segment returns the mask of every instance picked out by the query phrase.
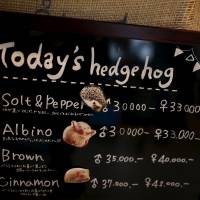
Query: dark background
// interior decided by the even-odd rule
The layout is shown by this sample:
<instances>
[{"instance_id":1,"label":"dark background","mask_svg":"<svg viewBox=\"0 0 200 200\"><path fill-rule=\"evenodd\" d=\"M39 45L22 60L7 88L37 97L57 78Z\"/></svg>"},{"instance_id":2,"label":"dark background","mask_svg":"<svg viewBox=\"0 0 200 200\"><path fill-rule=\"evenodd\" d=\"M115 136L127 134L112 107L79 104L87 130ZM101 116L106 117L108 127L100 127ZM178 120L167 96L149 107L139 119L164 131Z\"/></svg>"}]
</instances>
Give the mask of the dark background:
<instances>
[{"instance_id":1,"label":"dark background","mask_svg":"<svg viewBox=\"0 0 200 200\"><path fill-rule=\"evenodd\" d=\"M110 111L103 113L95 113L86 107L80 112L94 114L88 117L72 116L57 116L33 114L13 114L2 111L2 99L1 103L1 117L0 128L1 134L6 123L10 125L23 124L27 127L51 128L53 132L52 139L61 139L64 128L70 124L72 120L88 122L93 129L97 130L97 134L92 138L87 146L81 149L70 146L62 142L57 144L33 143L1 142L1 148L7 148L17 152L31 153L42 153L46 157L49 168L57 169L55 173L18 173L10 169L1 169L0 176L17 178L29 179L50 177L59 180L61 187L54 190L53 194L45 199L70 200L82 200L99 199L103 200L114 199L134 199L138 200L155 199L169 199L196 200L200 199L199 182L200 178L199 171L200 162L199 155L200 147L198 141L180 140L173 140L169 139L157 141L152 134L133 138L126 136L122 136L99 138L99 131L102 126L131 127L141 127L150 132L157 128L179 130L183 129L192 130L198 133L200 127L199 120L199 114L161 112L159 108L161 99L192 105L200 105L199 86L199 72L191 73L196 60L188 63L185 59L193 52L189 51L177 57L173 57L176 46L187 50L193 48L198 60L200 46L180 44L183 42L172 43L160 42L143 39L139 40L134 38L115 37L99 35L73 33L46 30L41 27L37 29L25 27L21 21L18 29L12 29L12 24L8 27L2 26L0 30L0 43L15 41L15 50L20 50L28 54L32 52L37 52L40 43L43 43L42 56L47 52L53 52L54 56L70 54L69 62L61 80L91 83L115 84L115 77L98 77L89 75L90 61L90 47L95 47L97 61L103 65L111 66L116 63L117 57L122 56L121 67L125 64L131 67L136 65L144 67L145 55L150 55L149 65L154 68L165 69L173 66L175 71L173 82L168 90L177 89L177 93L161 91L151 91L118 87L111 87L101 86L106 96L112 100L117 100L121 102L133 102L156 107L156 111L139 112L135 111L113 112L112 104L108 107ZM81 101L79 93L83 86L78 84L74 85L46 82L37 82L17 80L6 80L0 79L0 94L8 92L16 96L21 95L34 97L39 94L52 96L57 99L68 99ZM130 182L137 182L141 185L132 190L114 187L104 190L99 186L96 190L92 189L90 183L78 184L64 184L63 177L66 170L75 167L89 168L91 179L110 179ZM31 78L46 79L46 73L45 69L30 70L27 65L18 70L8 61L8 69L5 69L2 63L0 63L0 71L1 77L6 76L10 77L14 76ZM94 155L99 154L104 154L124 155L131 155L135 157L144 157L144 161L136 165L116 163L108 165L104 163L97 166L94 162ZM164 188L156 189L152 188L146 189L144 181L145 177L150 177L154 180L169 180L192 183L185 189ZM194 163L188 165L174 164L152 164L150 157L152 153L164 154L170 157L190 157L195 159ZM84 56L85 60L80 71L74 72L71 68L74 58L73 52L77 44L79 48L79 53ZM158 88L156 81L142 80L137 77L131 77L127 85ZM25 198L15 194L1 192L0 196L4 199L10 197L21 200ZM6 59L10 57L12 50L8 50ZM50 111L63 112L55 109ZM79 112L74 109L69 112ZM48 70L53 73L58 71L52 70Z\"/></svg>"}]
</instances>

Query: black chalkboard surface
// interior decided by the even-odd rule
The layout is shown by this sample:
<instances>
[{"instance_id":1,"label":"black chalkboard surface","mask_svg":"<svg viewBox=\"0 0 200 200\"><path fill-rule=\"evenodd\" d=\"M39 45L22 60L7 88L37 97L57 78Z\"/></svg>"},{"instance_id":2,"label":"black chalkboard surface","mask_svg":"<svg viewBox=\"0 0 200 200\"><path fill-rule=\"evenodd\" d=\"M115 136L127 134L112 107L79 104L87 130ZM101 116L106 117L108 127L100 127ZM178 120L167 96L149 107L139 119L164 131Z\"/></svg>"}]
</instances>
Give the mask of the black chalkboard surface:
<instances>
[{"instance_id":1,"label":"black chalkboard surface","mask_svg":"<svg viewBox=\"0 0 200 200\"><path fill-rule=\"evenodd\" d=\"M1 200L12 198L16 200L28 199L63 200L120 200L124 199L129 200L170 200L200 200L200 194L200 63L200 33L138 26L44 16L36 16L25 14L1 12L0 43L0 129L1 135L0 156L0 196Z\"/></svg>"}]
</instances>

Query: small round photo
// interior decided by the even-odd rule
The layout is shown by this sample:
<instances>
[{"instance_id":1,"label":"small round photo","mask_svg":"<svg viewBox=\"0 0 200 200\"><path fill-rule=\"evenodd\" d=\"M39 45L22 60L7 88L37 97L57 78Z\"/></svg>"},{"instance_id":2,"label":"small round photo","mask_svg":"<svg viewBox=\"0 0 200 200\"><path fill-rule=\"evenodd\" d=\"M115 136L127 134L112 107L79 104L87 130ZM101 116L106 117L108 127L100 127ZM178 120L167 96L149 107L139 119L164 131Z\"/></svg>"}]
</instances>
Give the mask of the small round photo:
<instances>
[{"instance_id":1,"label":"small round photo","mask_svg":"<svg viewBox=\"0 0 200 200\"><path fill-rule=\"evenodd\" d=\"M64 182L67 183L84 183L89 181L90 179L90 174L89 169L79 168L71 168L73 169L69 169L68 172L67 170L64 176Z\"/></svg>"}]
</instances>

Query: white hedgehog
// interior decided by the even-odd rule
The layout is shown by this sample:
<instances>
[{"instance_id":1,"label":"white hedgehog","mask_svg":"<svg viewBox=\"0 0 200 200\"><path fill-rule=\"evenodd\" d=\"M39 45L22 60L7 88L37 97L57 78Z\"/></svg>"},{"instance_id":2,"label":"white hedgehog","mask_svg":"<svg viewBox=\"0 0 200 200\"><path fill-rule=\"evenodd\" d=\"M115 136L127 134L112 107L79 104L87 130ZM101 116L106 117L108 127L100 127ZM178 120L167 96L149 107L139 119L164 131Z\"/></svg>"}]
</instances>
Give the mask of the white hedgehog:
<instances>
[{"instance_id":1,"label":"white hedgehog","mask_svg":"<svg viewBox=\"0 0 200 200\"><path fill-rule=\"evenodd\" d=\"M107 104L107 102L105 98L104 94L101 88L97 86L91 85L85 87L81 90L80 95L85 104L95 111L99 112L103 110L103 108L105 108Z\"/></svg>"},{"instance_id":2,"label":"white hedgehog","mask_svg":"<svg viewBox=\"0 0 200 200\"><path fill-rule=\"evenodd\" d=\"M81 148L84 147L88 144L90 138L96 134L96 131L91 128L87 123L80 121L81 122L72 121L70 125L65 128L63 132L63 140L64 142L73 146Z\"/></svg>"}]
</instances>

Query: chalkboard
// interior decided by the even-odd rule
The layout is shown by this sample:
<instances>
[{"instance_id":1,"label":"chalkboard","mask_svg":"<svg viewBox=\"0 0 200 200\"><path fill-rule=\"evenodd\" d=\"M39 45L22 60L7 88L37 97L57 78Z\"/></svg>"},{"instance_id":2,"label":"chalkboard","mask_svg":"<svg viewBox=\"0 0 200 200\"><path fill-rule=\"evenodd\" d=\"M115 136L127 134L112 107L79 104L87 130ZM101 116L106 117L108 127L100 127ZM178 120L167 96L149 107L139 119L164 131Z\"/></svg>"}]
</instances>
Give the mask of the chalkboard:
<instances>
[{"instance_id":1,"label":"chalkboard","mask_svg":"<svg viewBox=\"0 0 200 200\"><path fill-rule=\"evenodd\" d=\"M120 200L124 199L129 200L170 200L200 200L200 54L200 33L130 25L46 16L1 12L0 43L0 130L1 134L0 157L0 199L4 200L9 198L17 200L27 199L64 200Z\"/></svg>"}]
</instances>

